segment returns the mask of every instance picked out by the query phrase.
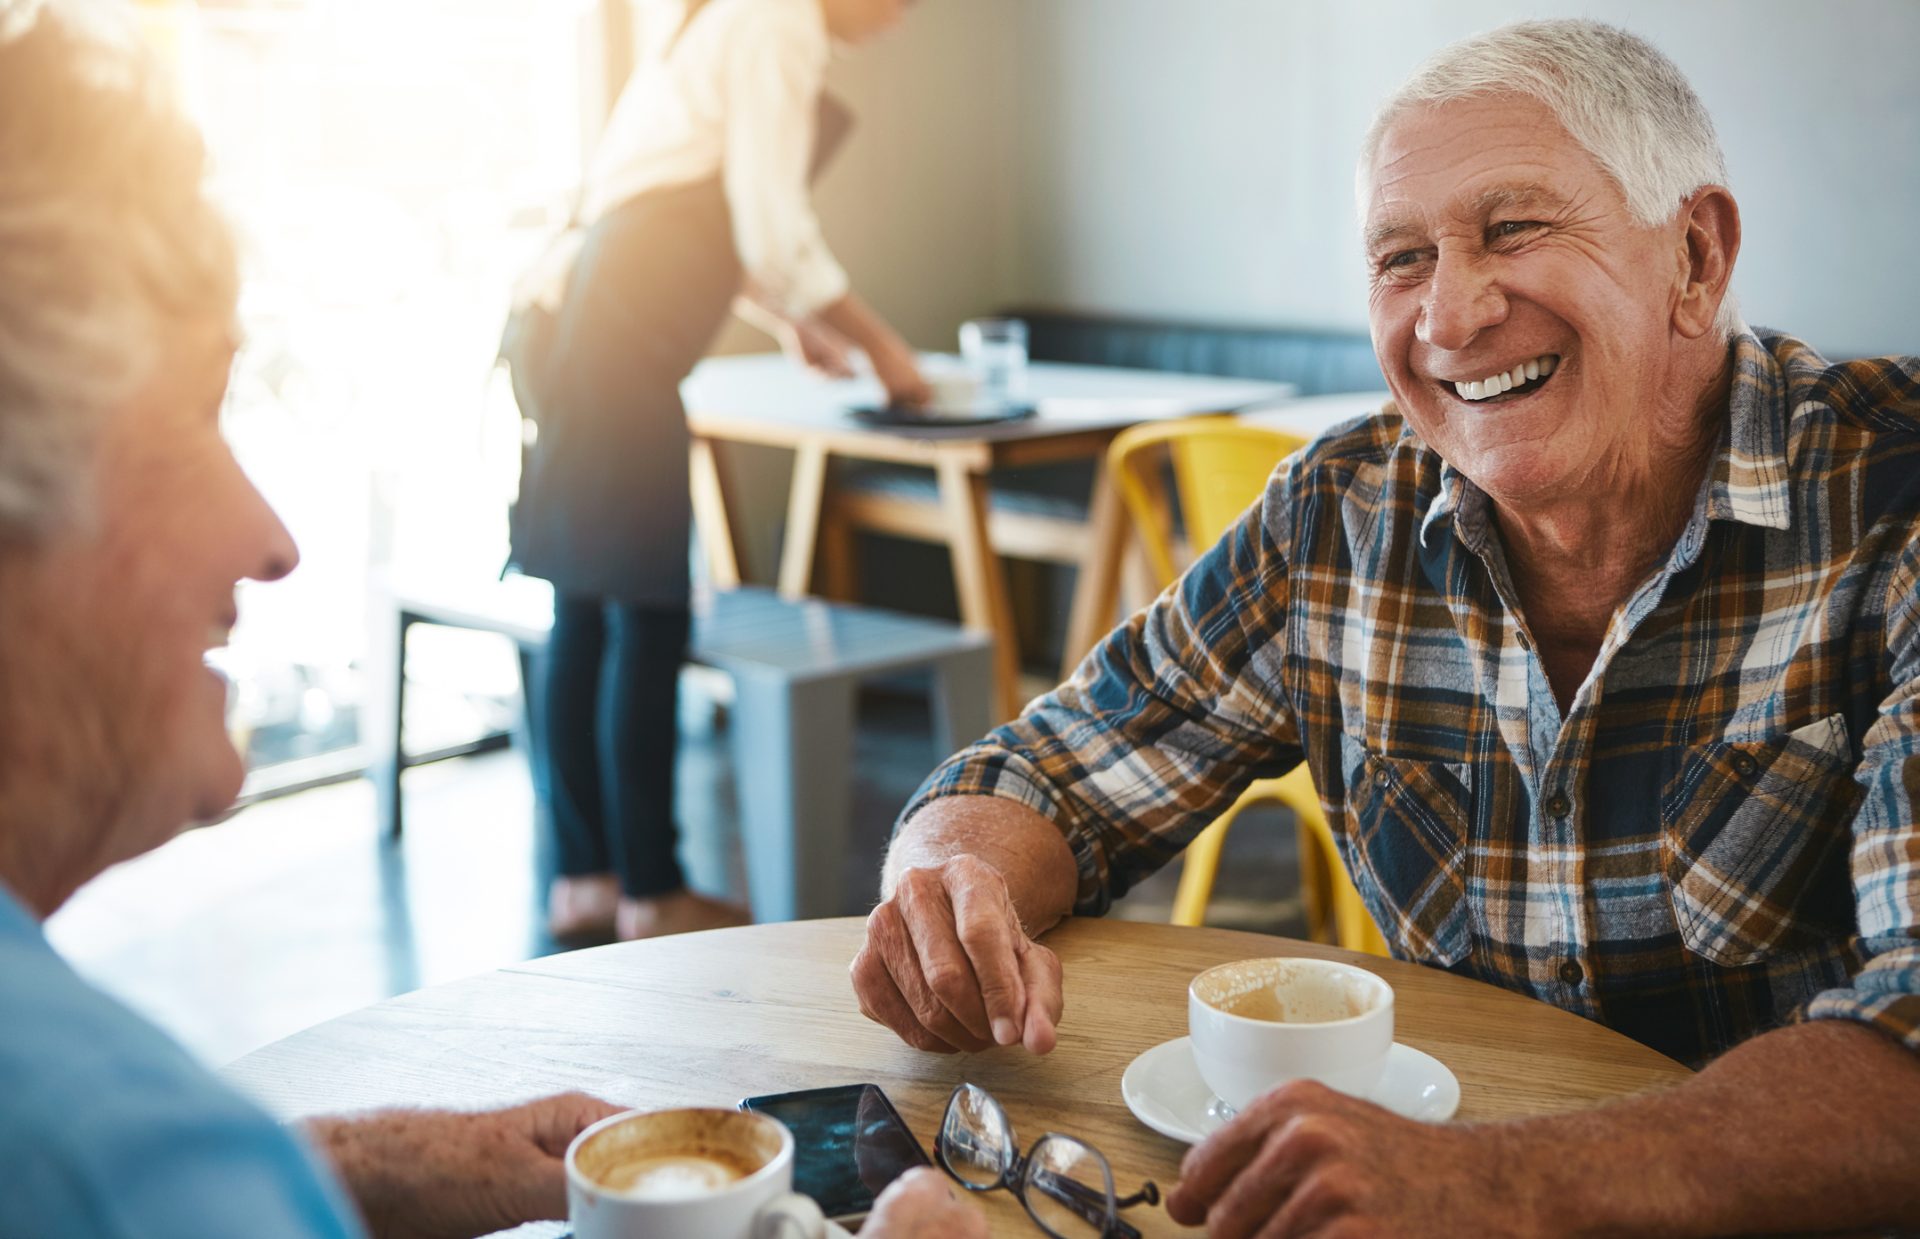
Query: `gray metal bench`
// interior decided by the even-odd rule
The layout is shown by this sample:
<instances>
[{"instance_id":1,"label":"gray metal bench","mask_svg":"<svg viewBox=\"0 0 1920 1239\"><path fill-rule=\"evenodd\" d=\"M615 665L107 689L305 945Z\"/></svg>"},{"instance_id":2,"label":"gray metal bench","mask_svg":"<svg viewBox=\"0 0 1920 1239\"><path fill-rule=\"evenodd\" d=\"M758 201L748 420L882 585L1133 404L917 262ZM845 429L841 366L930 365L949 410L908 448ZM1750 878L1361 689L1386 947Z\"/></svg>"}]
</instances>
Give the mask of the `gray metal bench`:
<instances>
[{"instance_id":1,"label":"gray metal bench","mask_svg":"<svg viewBox=\"0 0 1920 1239\"><path fill-rule=\"evenodd\" d=\"M939 621L812 599L787 600L768 590L745 587L696 594L689 660L728 673L735 687L732 735L749 890L756 920L775 921L840 914L840 868L847 834L856 688L861 679L925 667L933 675L934 733L940 752L950 751L983 734L993 724L991 637ZM396 839L402 830L401 775L410 763L403 741L406 633L419 623L502 633L517 642L525 656L545 646L552 620L552 593L544 582L511 576L505 581L447 587L390 589L392 621L375 674L385 689L380 716L370 721L378 812L385 831Z\"/></svg>"}]
</instances>

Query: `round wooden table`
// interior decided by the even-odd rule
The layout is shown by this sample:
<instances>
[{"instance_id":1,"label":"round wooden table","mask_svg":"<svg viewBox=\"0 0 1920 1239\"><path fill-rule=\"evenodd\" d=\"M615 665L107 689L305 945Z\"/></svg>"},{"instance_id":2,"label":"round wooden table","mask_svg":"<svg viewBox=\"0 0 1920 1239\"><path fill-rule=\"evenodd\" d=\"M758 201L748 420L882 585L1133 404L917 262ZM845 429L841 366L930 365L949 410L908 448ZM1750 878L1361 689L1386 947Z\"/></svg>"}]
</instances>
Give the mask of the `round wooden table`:
<instances>
[{"instance_id":1,"label":"round wooden table","mask_svg":"<svg viewBox=\"0 0 1920 1239\"><path fill-rule=\"evenodd\" d=\"M577 1088L635 1108L733 1104L743 1096L862 1081L882 1085L929 1151L948 1093L962 1079L979 1084L1000 1098L1024 1143L1051 1129L1077 1135L1105 1153L1124 1192L1148 1178L1171 1187L1186 1148L1135 1121L1119 1093L1122 1071L1143 1050L1186 1033L1186 986L1192 975L1220 961L1283 954L1339 959L1372 969L1396 989L1396 1038L1445 1062L1461 1083L1460 1120L1485 1120L1562 1111L1676 1082L1688 1069L1622 1035L1532 999L1424 967L1271 936L1123 921L1071 919L1043 939L1064 961L1065 1011L1057 1050L1039 1059L1017 1049L945 1057L912 1050L858 1012L847 973L865 922L850 918L746 927L598 948L543 959L398 997L301 1032L238 1060L223 1074L286 1118L396 1104L481 1108ZM997 1235L1039 1235L1008 1192L981 1198ZM1147 1236L1186 1234L1159 1208L1137 1207L1125 1216Z\"/></svg>"}]
</instances>

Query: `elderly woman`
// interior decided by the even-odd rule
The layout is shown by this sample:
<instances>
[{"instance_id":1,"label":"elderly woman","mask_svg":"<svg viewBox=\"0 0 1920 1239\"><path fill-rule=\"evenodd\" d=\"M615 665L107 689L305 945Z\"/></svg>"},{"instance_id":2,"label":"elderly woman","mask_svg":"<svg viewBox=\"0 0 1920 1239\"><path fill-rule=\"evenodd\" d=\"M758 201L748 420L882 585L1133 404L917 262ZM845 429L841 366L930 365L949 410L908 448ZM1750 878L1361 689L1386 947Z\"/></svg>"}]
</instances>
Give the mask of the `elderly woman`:
<instances>
[{"instance_id":1,"label":"elderly woman","mask_svg":"<svg viewBox=\"0 0 1920 1239\"><path fill-rule=\"evenodd\" d=\"M218 418L234 348L235 260L227 233L201 194L202 152L197 136L157 94L135 54L81 37L52 10L0 1L0 1093L1 1239L141 1235L247 1236L474 1235L565 1213L562 1155L575 1133L618 1107L575 1093L488 1113L405 1111L316 1121L290 1132L221 1084L154 1028L84 982L50 950L39 924L92 876L227 808L243 772L223 724L224 686L202 663L235 621L235 584L283 577L298 559L292 540L222 441ZM955 1233L973 1224L935 1179L899 1185L877 1217L888 1234Z\"/></svg>"}]
</instances>

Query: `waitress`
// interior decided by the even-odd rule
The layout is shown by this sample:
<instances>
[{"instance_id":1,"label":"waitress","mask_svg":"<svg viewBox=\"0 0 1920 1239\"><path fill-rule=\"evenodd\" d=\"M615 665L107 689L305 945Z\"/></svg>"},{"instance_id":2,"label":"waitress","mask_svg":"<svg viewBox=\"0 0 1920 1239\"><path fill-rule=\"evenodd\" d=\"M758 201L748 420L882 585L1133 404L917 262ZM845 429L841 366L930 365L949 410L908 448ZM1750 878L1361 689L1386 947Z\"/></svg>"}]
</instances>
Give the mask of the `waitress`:
<instances>
[{"instance_id":1,"label":"waitress","mask_svg":"<svg viewBox=\"0 0 1920 1239\"><path fill-rule=\"evenodd\" d=\"M856 296L824 243L807 188L825 113L823 78L833 42L858 45L896 24L907 0L661 0L643 5L644 46L588 173L579 220L587 229L555 319L552 348L538 375L537 438L527 451L513 525L514 563L555 586L555 619L531 709L537 779L551 806L558 874L549 893L549 926L557 938L644 937L741 923L740 910L688 890L676 854L674 787L678 673L689 636L689 436L678 388L736 305L811 365L843 371L850 346L860 348L893 401L923 403L928 393L909 346Z\"/></svg>"}]
</instances>

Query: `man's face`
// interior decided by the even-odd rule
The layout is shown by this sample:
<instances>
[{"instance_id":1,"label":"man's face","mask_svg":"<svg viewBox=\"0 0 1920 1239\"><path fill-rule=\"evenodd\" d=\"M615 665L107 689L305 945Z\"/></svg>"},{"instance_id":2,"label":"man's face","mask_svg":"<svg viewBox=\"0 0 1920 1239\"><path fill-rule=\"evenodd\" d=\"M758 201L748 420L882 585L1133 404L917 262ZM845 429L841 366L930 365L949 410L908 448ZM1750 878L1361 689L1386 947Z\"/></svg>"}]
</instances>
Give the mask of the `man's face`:
<instances>
[{"instance_id":1,"label":"man's face","mask_svg":"<svg viewBox=\"0 0 1920 1239\"><path fill-rule=\"evenodd\" d=\"M1376 349L1395 402L1423 440L1500 503L1525 508L1632 471L1691 420L1687 401L1668 390L1674 367L1672 313L1687 276L1684 234L1678 223L1646 228L1634 223L1617 186L1542 104L1520 96L1489 96L1407 111L1389 126L1375 158L1363 229L1370 280L1370 323ZM1519 372L1510 391L1486 381Z\"/></svg>"},{"instance_id":2,"label":"man's face","mask_svg":"<svg viewBox=\"0 0 1920 1239\"><path fill-rule=\"evenodd\" d=\"M29 766L88 819L70 826L102 832L88 849L103 865L154 847L184 824L223 812L238 792L244 770L225 729L225 683L203 663L207 650L223 644L236 616L234 590L240 578L273 579L290 571L298 556L288 533L243 473L221 434L218 420L233 348L224 325L211 320L168 328L158 372L102 426L95 460L93 513L39 544L10 555L3 667L10 684L3 714L9 727L34 720L31 755L8 746L7 761Z\"/></svg>"}]
</instances>

